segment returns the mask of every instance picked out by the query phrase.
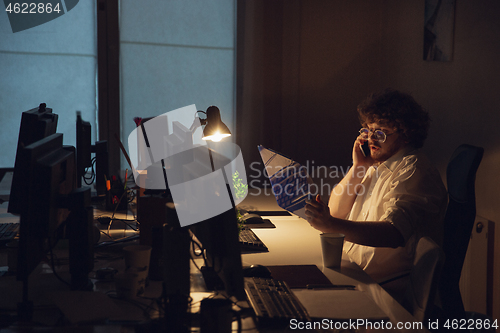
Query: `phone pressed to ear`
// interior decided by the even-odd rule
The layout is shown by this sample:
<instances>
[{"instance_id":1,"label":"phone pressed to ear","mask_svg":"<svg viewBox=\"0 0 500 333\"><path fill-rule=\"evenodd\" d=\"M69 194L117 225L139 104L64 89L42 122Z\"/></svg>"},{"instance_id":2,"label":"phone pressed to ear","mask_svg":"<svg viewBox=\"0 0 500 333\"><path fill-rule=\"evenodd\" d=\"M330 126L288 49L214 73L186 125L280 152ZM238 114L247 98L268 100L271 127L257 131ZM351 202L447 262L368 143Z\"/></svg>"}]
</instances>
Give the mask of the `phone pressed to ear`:
<instances>
[{"instance_id":1,"label":"phone pressed to ear","mask_svg":"<svg viewBox=\"0 0 500 333\"><path fill-rule=\"evenodd\" d=\"M370 150L368 142L369 141L365 141L365 143L361 145L360 146L361 151L365 157L370 156Z\"/></svg>"}]
</instances>

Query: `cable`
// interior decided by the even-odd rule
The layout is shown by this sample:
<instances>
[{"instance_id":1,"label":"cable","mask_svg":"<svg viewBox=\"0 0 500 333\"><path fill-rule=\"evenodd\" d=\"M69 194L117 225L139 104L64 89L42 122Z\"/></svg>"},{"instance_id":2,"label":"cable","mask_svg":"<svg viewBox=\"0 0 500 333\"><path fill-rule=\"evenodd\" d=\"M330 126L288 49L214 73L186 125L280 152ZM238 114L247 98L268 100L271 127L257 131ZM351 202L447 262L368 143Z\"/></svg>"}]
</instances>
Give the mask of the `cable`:
<instances>
[{"instance_id":1,"label":"cable","mask_svg":"<svg viewBox=\"0 0 500 333\"><path fill-rule=\"evenodd\" d=\"M111 219L110 222L113 221L114 223L114 221L123 223L131 229L137 232L138 230L138 229L130 224L128 223L130 222L134 222L139 223L135 220L121 219L115 218L113 219Z\"/></svg>"},{"instance_id":2,"label":"cable","mask_svg":"<svg viewBox=\"0 0 500 333\"><path fill-rule=\"evenodd\" d=\"M54 259L55 256L53 252L53 246L51 246L49 250L50 255L51 259L50 257L51 268L55 277L64 284L70 287L71 289L71 284L60 277L57 273L55 268Z\"/></svg>"},{"instance_id":3,"label":"cable","mask_svg":"<svg viewBox=\"0 0 500 333\"><path fill-rule=\"evenodd\" d=\"M94 165L96 164L96 157L93 157L91 161L91 167L90 165L91 171L91 172L90 176L87 176L87 170L90 168L86 168L83 177L84 181L86 185L90 185L94 182L96 177L96 173L94 169Z\"/></svg>"},{"instance_id":4,"label":"cable","mask_svg":"<svg viewBox=\"0 0 500 333\"><path fill-rule=\"evenodd\" d=\"M119 199L117 205L116 203L115 208L111 217L110 224L109 222L108 229L108 236L110 233L110 229L112 224L114 220L114 216L116 213L120 203L126 193L126 191L124 191Z\"/></svg>"},{"instance_id":5,"label":"cable","mask_svg":"<svg viewBox=\"0 0 500 333\"><path fill-rule=\"evenodd\" d=\"M208 266L208 264L207 259L205 255L205 250L200 243L197 242L194 238L193 234L191 234L191 243L192 249L190 257L197 270L201 272L200 268L195 261L195 260L192 255L203 258L205 266L209 267ZM200 250L200 254L196 254L196 247Z\"/></svg>"},{"instance_id":6,"label":"cable","mask_svg":"<svg viewBox=\"0 0 500 333\"><path fill-rule=\"evenodd\" d=\"M128 202L129 204L133 202L135 200L136 196L136 191L135 191L132 189L127 188L127 194L128 192L127 198L128 196Z\"/></svg>"}]
</instances>

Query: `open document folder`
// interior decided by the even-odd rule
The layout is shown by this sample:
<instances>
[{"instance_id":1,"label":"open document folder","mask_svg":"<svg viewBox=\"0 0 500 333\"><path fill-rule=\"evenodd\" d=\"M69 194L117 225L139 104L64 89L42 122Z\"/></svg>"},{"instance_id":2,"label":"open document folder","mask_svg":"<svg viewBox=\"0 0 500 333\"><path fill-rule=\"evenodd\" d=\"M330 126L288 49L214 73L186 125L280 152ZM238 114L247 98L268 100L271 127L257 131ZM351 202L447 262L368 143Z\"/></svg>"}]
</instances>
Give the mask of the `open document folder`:
<instances>
[{"instance_id":1,"label":"open document folder","mask_svg":"<svg viewBox=\"0 0 500 333\"><path fill-rule=\"evenodd\" d=\"M275 197L279 206L284 209L296 215L305 219L305 210L306 200L311 199L310 187L312 180L307 172L307 168L295 161L277 152L259 145L258 148L265 167L266 172L270 180Z\"/></svg>"}]
</instances>

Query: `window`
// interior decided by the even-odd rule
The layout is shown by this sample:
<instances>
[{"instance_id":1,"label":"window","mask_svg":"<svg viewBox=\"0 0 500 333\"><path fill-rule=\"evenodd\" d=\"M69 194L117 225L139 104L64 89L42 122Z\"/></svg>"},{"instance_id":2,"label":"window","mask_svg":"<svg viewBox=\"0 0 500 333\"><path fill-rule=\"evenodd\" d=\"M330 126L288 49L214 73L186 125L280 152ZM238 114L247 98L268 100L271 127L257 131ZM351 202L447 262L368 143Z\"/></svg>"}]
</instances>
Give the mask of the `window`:
<instances>
[{"instance_id":1,"label":"window","mask_svg":"<svg viewBox=\"0 0 500 333\"><path fill-rule=\"evenodd\" d=\"M76 121L76 111L81 111L84 119L93 125L93 142L96 137L96 64L97 64L95 3L91 1L80 1L77 6L56 19L30 29L13 33L9 21L7 14L3 9L0 15L0 85L0 115L2 119L2 129L0 133L0 167L14 167L19 129L22 112L37 107L42 103L59 115L58 132L63 133L64 144L75 145L76 139L75 127Z\"/></svg>"},{"instance_id":2,"label":"window","mask_svg":"<svg viewBox=\"0 0 500 333\"><path fill-rule=\"evenodd\" d=\"M235 0L221 0L199 1L194 0L172 1L152 1L120 0L120 55L121 69L120 73L121 97L121 140L127 147L128 136L135 127L133 117L151 117L192 104L196 105L197 109L205 111L211 104L219 107L224 121L234 133L235 77L235 26L236 4ZM122 157L122 169L128 167ZM191 124L184 124L187 128Z\"/></svg>"}]
</instances>

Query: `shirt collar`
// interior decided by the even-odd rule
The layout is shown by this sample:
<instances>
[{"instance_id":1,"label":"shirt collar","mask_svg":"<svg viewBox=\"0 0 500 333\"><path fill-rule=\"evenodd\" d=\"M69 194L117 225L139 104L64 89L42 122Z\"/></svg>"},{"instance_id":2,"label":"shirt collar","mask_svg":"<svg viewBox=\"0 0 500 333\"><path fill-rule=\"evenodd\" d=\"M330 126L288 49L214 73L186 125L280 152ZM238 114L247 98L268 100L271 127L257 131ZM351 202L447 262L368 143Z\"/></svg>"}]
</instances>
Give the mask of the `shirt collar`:
<instances>
[{"instance_id":1,"label":"shirt collar","mask_svg":"<svg viewBox=\"0 0 500 333\"><path fill-rule=\"evenodd\" d=\"M415 150L412 146L407 146L401 149L396 153L385 161L380 164L379 167L384 167L388 169L389 171L393 172L399 163L402 159L402 158Z\"/></svg>"}]
</instances>

